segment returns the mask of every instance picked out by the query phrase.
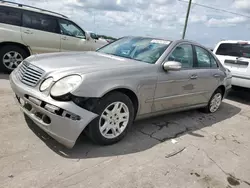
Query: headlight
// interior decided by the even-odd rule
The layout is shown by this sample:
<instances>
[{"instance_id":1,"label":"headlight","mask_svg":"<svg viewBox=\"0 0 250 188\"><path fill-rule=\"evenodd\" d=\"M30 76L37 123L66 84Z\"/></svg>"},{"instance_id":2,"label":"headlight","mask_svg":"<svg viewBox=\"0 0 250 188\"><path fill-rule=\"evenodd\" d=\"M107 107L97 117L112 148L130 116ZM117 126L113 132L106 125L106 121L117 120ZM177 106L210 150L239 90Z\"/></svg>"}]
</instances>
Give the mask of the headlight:
<instances>
[{"instance_id":1,"label":"headlight","mask_svg":"<svg viewBox=\"0 0 250 188\"><path fill-rule=\"evenodd\" d=\"M40 86L40 91L44 91L49 88L53 81L53 79L54 78L50 77L46 79L45 79Z\"/></svg>"},{"instance_id":2,"label":"headlight","mask_svg":"<svg viewBox=\"0 0 250 188\"><path fill-rule=\"evenodd\" d=\"M52 87L50 92L52 96L57 97L62 96L66 94L67 94L73 90L80 84L82 79L81 76L77 75L71 75L66 77L65 77L57 81Z\"/></svg>"}]
</instances>

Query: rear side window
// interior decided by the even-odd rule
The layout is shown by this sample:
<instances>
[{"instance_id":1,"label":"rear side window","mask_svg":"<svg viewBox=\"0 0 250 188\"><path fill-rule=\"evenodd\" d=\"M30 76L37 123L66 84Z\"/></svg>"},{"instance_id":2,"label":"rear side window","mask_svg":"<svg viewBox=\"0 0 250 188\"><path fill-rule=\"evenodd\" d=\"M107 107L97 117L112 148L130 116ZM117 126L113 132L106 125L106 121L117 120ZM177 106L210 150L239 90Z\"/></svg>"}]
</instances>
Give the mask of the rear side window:
<instances>
[{"instance_id":1,"label":"rear side window","mask_svg":"<svg viewBox=\"0 0 250 188\"><path fill-rule=\"evenodd\" d=\"M217 62L213 56L211 55L210 54L211 64L212 69L213 68L217 68L218 66Z\"/></svg>"},{"instance_id":2,"label":"rear side window","mask_svg":"<svg viewBox=\"0 0 250 188\"><path fill-rule=\"evenodd\" d=\"M195 67L204 68L210 68L211 66L210 56L208 52L209 51L207 51L204 49L197 46L195 46L195 50L197 59L197 65L196 63Z\"/></svg>"},{"instance_id":3,"label":"rear side window","mask_svg":"<svg viewBox=\"0 0 250 188\"><path fill-rule=\"evenodd\" d=\"M23 26L26 27L30 28L44 31L49 32L57 33L58 29L58 25L56 19L53 17L37 13L29 12L24 12L23 15Z\"/></svg>"},{"instance_id":4,"label":"rear side window","mask_svg":"<svg viewBox=\"0 0 250 188\"><path fill-rule=\"evenodd\" d=\"M197 60L195 63L195 67L202 68L217 68L218 66L217 62L216 60L208 50L206 50L203 48L196 46L195 47L196 58Z\"/></svg>"},{"instance_id":5,"label":"rear side window","mask_svg":"<svg viewBox=\"0 0 250 188\"><path fill-rule=\"evenodd\" d=\"M246 43L224 43L220 44L216 52L216 55L224 55L237 57L241 57L250 58L250 44Z\"/></svg>"},{"instance_id":6,"label":"rear side window","mask_svg":"<svg viewBox=\"0 0 250 188\"><path fill-rule=\"evenodd\" d=\"M20 10L13 8L5 7L1 7L0 5L0 23L9 24L19 26L21 26L21 14Z\"/></svg>"}]
</instances>

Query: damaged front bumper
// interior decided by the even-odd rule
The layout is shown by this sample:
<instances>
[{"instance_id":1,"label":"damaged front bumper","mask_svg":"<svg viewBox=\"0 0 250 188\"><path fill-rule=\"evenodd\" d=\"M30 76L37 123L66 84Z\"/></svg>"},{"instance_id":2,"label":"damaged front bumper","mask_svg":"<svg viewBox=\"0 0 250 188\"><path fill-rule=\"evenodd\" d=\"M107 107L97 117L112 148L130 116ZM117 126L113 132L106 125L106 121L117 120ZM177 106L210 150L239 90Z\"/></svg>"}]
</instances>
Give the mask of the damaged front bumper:
<instances>
[{"instance_id":1,"label":"damaged front bumper","mask_svg":"<svg viewBox=\"0 0 250 188\"><path fill-rule=\"evenodd\" d=\"M98 116L98 115L89 111L78 106L72 101L57 101L53 99L48 95L45 95L33 87L28 86L22 83L15 75L15 71L13 71L10 76L10 83L13 90L14 91L19 104L22 111L33 120L33 122L41 128L57 141L69 148L73 147L77 139L81 133L92 120Z\"/></svg>"}]
</instances>

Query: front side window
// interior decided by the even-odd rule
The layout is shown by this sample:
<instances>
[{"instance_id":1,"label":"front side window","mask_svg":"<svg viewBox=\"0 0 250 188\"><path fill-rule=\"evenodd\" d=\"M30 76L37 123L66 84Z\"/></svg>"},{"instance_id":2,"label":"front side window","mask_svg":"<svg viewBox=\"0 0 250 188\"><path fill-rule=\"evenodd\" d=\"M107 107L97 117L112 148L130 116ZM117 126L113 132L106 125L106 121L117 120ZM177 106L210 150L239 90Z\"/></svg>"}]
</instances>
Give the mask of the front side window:
<instances>
[{"instance_id":1,"label":"front side window","mask_svg":"<svg viewBox=\"0 0 250 188\"><path fill-rule=\"evenodd\" d=\"M224 55L228 56L241 57L250 58L250 44L246 43L224 43L220 44L216 52L216 55Z\"/></svg>"},{"instance_id":2,"label":"front side window","mask_svg":"<svg viewBox=\"0 0 250 188\"><path fill-rule=\"evenodd\" d=\"M24 12L23 15L23 26L29 28L35 29L48 32L52 32L56 33L57 31L57 23L55 18L45 15L37 13L29 12Z\"/></svg>"},{"instance_id":3,"label":"front side window","mask_svg":"<svg viewBox=\"0 0 250 188\"><path fill-rule=\"evenodd\" d=\"M195 67L202 68L209 68L211 67L211 63L209 53L204 49L200 47L196 46L195 47L196 54L197 60L197 65L196 63Z\"/></svg>"},{"instance_id":4,"label":"front side window","mask_svg":"<svg viewBox=\"0 0 250 188\"><path fill-rule=\"evenodd\" d=\"M178 46L174 49L174 50L170 55L168 59L168 61L176 61L181 63L182 64L182 68L192 68L193 66L193 53L192 46L188 44L183 44Z\"/></svg>"},{"instance_id":5,"label":"front side window","mask_svg":"<svg viewBox=\"0 0 250 188\"><path fill-rule=\"evenodd\" d=\"M17 26L21 26L21 13L18 9L5 7L0 6L0 23L15 25Z\"/></svg>"},{"instance_id":6,"label":"front side window","mask_svg":"<svg viewBox=\"0 0 250 188\"><path fill-rule=\"evenodd\" d=\"M96 51L103 53L117 56L144 62L148 63L153 64L158 60L168 47L170 43L170 41L165 40L161 40L149 38L137 37L125 37L123 38L118 40L105 46Z\"/></svg>"},{"instance_id":7,"label":"front side window","mask_svg":"<svg viewBox=\"0 0 250 188\"><path fill-rule=\"evenodd\" d=\"M77 26L73 23L67 20L59 20L59 23L61 34L70 36L80 38L86 38L85 35L85 33Z\"/></svg>"}]
</instances>

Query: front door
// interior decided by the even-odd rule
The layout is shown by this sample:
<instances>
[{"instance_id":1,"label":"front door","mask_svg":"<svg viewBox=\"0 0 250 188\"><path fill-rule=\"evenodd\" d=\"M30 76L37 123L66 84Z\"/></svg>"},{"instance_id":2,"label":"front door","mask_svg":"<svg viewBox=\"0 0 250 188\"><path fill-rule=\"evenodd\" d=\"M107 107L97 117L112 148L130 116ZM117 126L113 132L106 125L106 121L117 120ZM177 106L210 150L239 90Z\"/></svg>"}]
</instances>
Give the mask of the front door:
<instances>
[{"instance_id":1,"label":"front door","mask_svg":"<svg viewBox=\"0 0 250 188\"><path fill-rule=\"evenodd\" d=\"M193 54L193 50L192 45L188 44L181 44L175 48L169 56L166 61L176 61L182 63L182 69L178 71L169 71L167 72L163 70L160 71L157 84L156 89L154 100L153 110L156 112L167 110L175 109L192 105L196 104L195 95L196 95L195 90L195 84L194 80L197 78L196 72L193 68L194 59Z\"/></svg>"},{"instance_id":2,"label":"front door","mask_svg":"<svg viewBox=\"0 0 250 188\"><path fill-rule=\"evenodd\" d=\"M60 19L59 22L60 29L61 35L61 51L87 51L92 50L92 48L91 41L86 39L85 33L82 29L72 22L68 20Z\"/></svg>"},{"instance_id":3,"label":"front door","mask_svg":"<svg viewBox=\"0 0 250 188\"><path fill-rule=\"evenodd\" d=\"M40 53L59 52L60 50L60 36L58 33L58 25L56 20L57 19L52 16L50 16L38 13L28 11L24 11L23 13L22 20L23 23L21 29L21 33L22 39L26 45L30 47L31 49L33 54Z\"/></svg>"}]
</instances>

